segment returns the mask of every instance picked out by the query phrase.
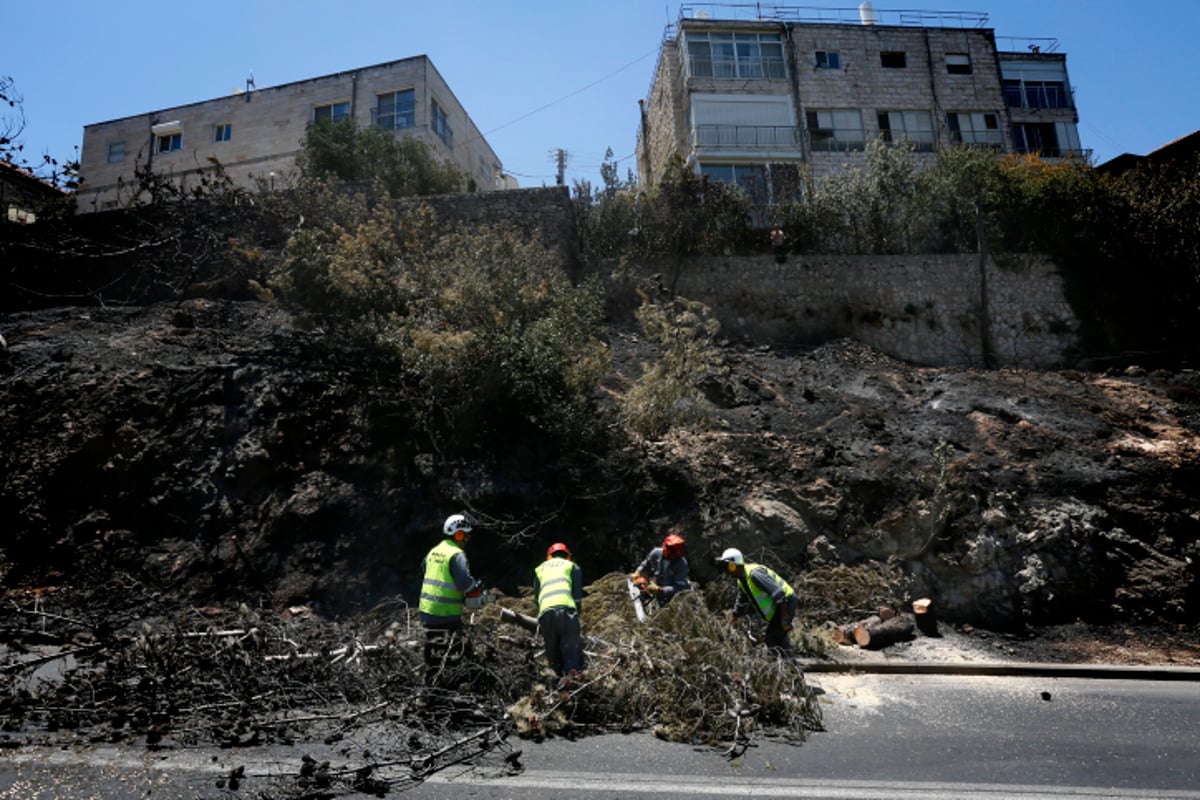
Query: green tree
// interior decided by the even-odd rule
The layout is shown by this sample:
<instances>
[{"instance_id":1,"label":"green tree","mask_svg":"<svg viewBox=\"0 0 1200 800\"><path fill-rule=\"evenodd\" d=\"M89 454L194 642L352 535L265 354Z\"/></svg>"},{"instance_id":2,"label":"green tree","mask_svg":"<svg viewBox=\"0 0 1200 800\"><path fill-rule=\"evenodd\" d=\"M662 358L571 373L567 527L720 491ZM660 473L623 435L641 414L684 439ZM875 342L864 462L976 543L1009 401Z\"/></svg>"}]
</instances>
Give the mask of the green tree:
<instances>
[{"instance_id":1,"label":"green tree","mask_svg":"<svg viewBox=\"0 0 1200 800\"><path fill-rule=\"evenodd\" d=\"M448 161L438 159L428 144L415 136L402 135L374 126L360 127L356 121L348 117L338 120L320 120L310 126L305 135L297 164L302 177L309 180L326 181L331 180L350 183L379 183L392 197L403 197L458 192L465 188L465 179L461 171Z\"/></svg>"},{"instance_id":2,"label":"green tree","mask_svg":"<svg viewBox=\"0 0 1200 800\"><path fill-rule=\"evenodd\" d=\"M368 209L365 200L330 191L327 200L330 213L292 236L270 287L276 297L316 329L328 331L372 357L380 359L410 384L414 413L424 420L425 429L461 442L483 443L506 438L521 423L576 436L593 422L586 399L607 366L607 350L599 338L603 296L597 283L573 284L550 251L501 226L458 231L441 223L426 205L400 216L385 193Z\"/></svg>"}]
</instances>

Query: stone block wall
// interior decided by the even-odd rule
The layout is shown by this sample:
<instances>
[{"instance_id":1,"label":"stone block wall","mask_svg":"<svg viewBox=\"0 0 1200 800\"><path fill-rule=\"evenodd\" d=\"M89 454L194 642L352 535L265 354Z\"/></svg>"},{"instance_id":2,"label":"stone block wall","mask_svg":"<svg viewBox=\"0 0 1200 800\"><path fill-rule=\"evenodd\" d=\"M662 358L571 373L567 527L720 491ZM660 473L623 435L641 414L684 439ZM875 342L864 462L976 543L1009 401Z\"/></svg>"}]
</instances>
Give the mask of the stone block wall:
<instances>
[{"instance_id":1,"label":"stone block wall","mask_svg":"<svg viewBox=\"0 0 1200 800\"><path fill-rule=\"evenodd\" d=\"M788 348L810 346L838 338L854 338L896 358L932 366L985 366L984 347L981 332L981 279L978 255L806 256L778 264L768 255L696 258L687 260L674 272L669 264L641 264L634 269L644 279L657 275L668 290L711 306L725 337ZM1041 368L1061 367L1076 342L1077 320L1064 295L1063 282L1054 265L1040 258L1029 257L987 262L986 278L990 343L995 365ZM636 297L613 282L614 314L631 313ZM605 277L612 272L612 263L595 266Z\"/></svg>"},{"instance_id":2,"label":"stone block wall","mask_svg":"<svg viewBox=\"0 0 1200 800\"><path fill-rule=\"evenodd\" d=\"M501 192L466 193L408 198L397 201L397 206L428 204L442 221L479 227L484 225L514 228L526 236L537 239L548 249L559 255L565 268L573 274L577 269L579 256L574 212L569 189L565 186L509 190Z\"/></svg>"}]
</instances>

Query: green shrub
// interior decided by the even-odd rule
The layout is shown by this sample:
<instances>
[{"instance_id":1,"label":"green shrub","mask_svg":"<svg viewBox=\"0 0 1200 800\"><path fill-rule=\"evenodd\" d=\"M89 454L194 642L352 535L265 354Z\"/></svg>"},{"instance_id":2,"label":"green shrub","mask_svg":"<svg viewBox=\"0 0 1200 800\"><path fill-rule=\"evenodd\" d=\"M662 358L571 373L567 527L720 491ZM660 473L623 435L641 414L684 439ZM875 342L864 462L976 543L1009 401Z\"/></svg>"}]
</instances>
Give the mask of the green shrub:
<instances>
[{"instance_id":1,"label":"green shrub","mask_svg":"<svg viewBox=\"0 0 1200 800\"><path fill-rule=\"evenodd\" d=\"M327 197L329 213L316 224L292 235L271 287L276 297L312 328L328 331L386 363L407 382L414 407L431 427L468 438L495 421L522 420L541 429L570 431L590 416L586 408L587 396L607 367L607 351L599 337L603 298L597 282L574 286L551 252L509 229L484 227L465 232L442 225L426 205L400 217L386 194L369 210L364 200L331 193Z\"/></svg>"},{"instance_id":2,"label":"green shrub","mask_svg":"<svg viewBox=\"0 0 1200 800\"><path fill-rule=\"evenodd\" d=\"M722 355L713 340L720 324L711 317L709 308L701 303L677 296L667 303L653 303L642 293L643 302L635 313L648 339L659 347L659 359L643 365L643 376L624 398L622 412L627 426L639 435L649 438L661 436L674 427L703 424L712 419L713 407L698 386L706 377L726 371Z\"/></svg>"}]
</instances>

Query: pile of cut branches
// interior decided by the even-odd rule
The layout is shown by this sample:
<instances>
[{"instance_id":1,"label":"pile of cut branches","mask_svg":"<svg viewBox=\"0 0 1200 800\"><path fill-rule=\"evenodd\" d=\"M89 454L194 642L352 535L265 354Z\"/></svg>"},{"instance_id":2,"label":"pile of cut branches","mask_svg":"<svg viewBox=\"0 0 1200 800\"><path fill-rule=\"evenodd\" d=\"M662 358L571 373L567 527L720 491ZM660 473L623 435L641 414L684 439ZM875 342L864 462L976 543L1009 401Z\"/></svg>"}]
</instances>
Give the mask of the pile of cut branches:
<instances>
[{"instance_id":1,"label":"pile of cut branches","mask_svg":"<svg viewBox=\"0 0 1200 800\"><path fill-rule=\"evenodd\" d=\"M746 626L729 626L724 613L709 609L732 603L719 588L681 593L670 604L654 611L644 623L637 623L623 574L612 573L587 586L582 619L587 664L584 679L562 685L544 672L508 710L522 735L573 734L595 729L628 731L647 728L666 740L712 745L728 743L732 753L744 747L755 734L799 741L822 725L820 712L799 665L766 649ZM797 630L800 648L827 648L822 637ZM532 603L500 602L506 607L519 606L520 613L531 613ZM541 639L526 634L536 649ZM523 685L514 679L508 686Z\"/></svg>"}]
</instances>

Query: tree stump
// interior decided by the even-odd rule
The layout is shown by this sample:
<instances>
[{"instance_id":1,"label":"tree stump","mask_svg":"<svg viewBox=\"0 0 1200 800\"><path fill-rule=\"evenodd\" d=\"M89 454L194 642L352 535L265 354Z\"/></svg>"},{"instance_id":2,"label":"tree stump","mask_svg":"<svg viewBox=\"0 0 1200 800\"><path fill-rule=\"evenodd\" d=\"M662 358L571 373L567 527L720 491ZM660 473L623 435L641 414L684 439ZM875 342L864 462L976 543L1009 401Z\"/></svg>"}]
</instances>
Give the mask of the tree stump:
<instances>
[{"instance_id":1,"label":"tree stump","mask_svg":"<svg viewBox=\"0 0 1200 800\"><path fill-rule=\"evenodd\" d=\"M880 620L875 616L874 622L865 621L857 626L854 631L855 642L861 647L869 649L880 649L896 642L903 641L913 638L915 626L914 614L900 614L887 620Z\"/></svg>"},{"instance_id":2,"label":"tree stump","mask_svg":"<svg viewBox=\"0 0 1200 800\"><path fill-rule=\"evenodd\" d=\"M930 598L923 598L913 601L912 606L916 627L924 635L934 637L939 636L935 609Z\"/></svg>"}]
</instances>

